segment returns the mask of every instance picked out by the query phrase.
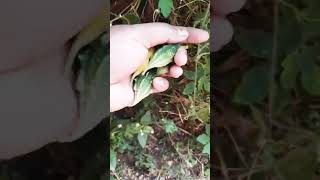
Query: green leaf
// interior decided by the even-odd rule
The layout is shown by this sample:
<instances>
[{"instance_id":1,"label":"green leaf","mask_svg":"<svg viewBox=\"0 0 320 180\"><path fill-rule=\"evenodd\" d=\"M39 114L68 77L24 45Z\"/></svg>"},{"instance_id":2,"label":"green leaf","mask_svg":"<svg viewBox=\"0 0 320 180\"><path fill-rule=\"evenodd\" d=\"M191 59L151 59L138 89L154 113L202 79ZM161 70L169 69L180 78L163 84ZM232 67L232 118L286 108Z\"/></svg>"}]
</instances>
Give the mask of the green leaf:
<instances>
[{"instance_id":1,"label":"green leaf","mask_svg":"<svg viewBox=\"0 0 320 180\"><path fill-rule=\"evenodd\" d=\"M154 131L152 127L150 126L145 126L143 130L143 133L149 134L153 132Z\"/></svg>"},{"instance_id":2,"label":"green leaf","mask_svg":"<svg viewBox=\"0 0 320 180\"><path fill-rule=\"evenodd\" d=\"M155 72L153 71L147 71L145 75L141 75L137 76L134 80L134 88L135 96L133 104L130 106L134 106L137 104L152 93L152 82L155 76Z\"/></svg>"},{"instance_id":3,"label":"green leaf","mask_svg":"<svg viewBox=\"0 0 320 180\"><path fill-rule=\"evenodd\" d=\"M205 134L202 134L198 136L196 140L202 144L204 145L210 142L210 137L209 136Z\"/></svg>"},{"instance_id":4,"label":"green leaf","mask_svg":"<svg viewBox=\"0 0 320 180\"><path fill-rule=\"evenodd\" d=\"M283 7L282 6L281 13L281 14L279 18L279 22L278 27L279 25L278 44L278 57L282 58L288 54L294 51L299 47L301 46L303 42L302 29L299 21L295 13L291 8Z\"/></svg>"},{"instance_id":5,"label":"green leaf","mask_svg":"<svg viewBox=\"0 0 320 180\"><path fill-rule=\"evenodd\" d=\"M210 12L210 7L208 7L207 10L200 12L197 13L193 19L194 19L193 27L197 27L201 29L208 30L210 27L210 17L209 10Z\"/></svg>"},{"instance_id":6,"label":"green leaf","mask_svg":"<svg viewBox=\"0 0 320 180\"><path fill-rule=\"evenodd\" d=\"M301 77L302 85L307 92L312 95L319 96L320 94L320 67L316 65L313 66L309 68L311 69L309 71L305 71L303 72Z\"/></svg>"},{"instance_id":7,"label":"green leaf","mask_svg":"<svg viewBox=\"0 0 320 180\"><path fill-rule=\"evenodd\" d=\"M204 83L204 89L206 92L210 93L210 79L207 79L206 83Z\"/></svg>"},{"instance_id":8,"label":"green leaf","mask_svg":"<svg viewBox=\"0 0 320 180\"><path fill-rule=\"evenodd\" d=\"M297 78L299 71L300 71L298 62L299 60L295 54L292 54L285 58L285 59L282 63L283 70L281 73L280 79L282 87L286 89L291 89L295 87L296 86Z\"/></svg>"},{"instance_id":9,"label":"green leaf","mask_svg":"<svg viewBox=\"0 0 320 180\"><path fill-rule=\"evenodd\" d=\"M209 135L210 135L210 124L206 124L205 129L206 134Z\"/></svg>"},{"instance_id":10,"label":"green leaf","mask_svg":"<svg viewBox=\"0 0 320 180\"><path fill-rule=\"evenodd\" d=\"M277 35L278 39L278 57L282 57L287 54L293 51L297 48L302 44L302 30L298 20L293 10L289 8L281 8L281 15L279 18L279 25L278 23L279 34ZM273 39L273 32L267 32L260 30L247 30L239 28L237 31L235 38L240 47L247 51L250 55L262 58L270 59L272 55Z\"/></svg>"},{"instance_id":11,"label":"green leaf","mask_svg":"<svg viewBox=\"0 0 320 180\"><path fill-rule=\"evenodd\" d=\"M158 6L160 10L162 15L166 18L169 17L170 14L173 8L173 1L171 0L159 0Z\"/></svg>"},{"instance_id":12,"label":"green leaf","mask_svg":"<svg viewBox=\"0 0 320 180\"><path fill-rule=\"evenodd\" d=\"M275 163L275 157L274 159L272 152L271 154L272 148L271 146L267 146L267 147L263 149L261 156L261 160L263 164L267 167L273 167Z\"/></svg>"},{"instance_id":13,"label":"green leaf","mask_svg":"<svg viewBox=\"0 0 320 180\"><path fill-rule=\"evenodd\" d=\"M171 133L169 134L176 132L178 130L175 124L172 120L168 120L164 119L164 128L166 133Z\"/></svg>"},{"instance_id":14,"label":"green leaf","mask_svg":"<svg viewBox=\"0 0 320 180\"><path fill-rule=\"evenodd\" d=\"M254 67L247 72L244 76L241 82L241 83L236 90L234 100L235 102L246 105L260 102L267 96L269 87L269 69L267 65L260 65Z\"/></svg>"},{"instance_id":15,"label":"green leaf","mask_svg":"<svg viewBox=\"0 0 320 180\"><path fill-rule=\"evenodd\" d=\"M206 177L210 177L210 168L207 168L204 173Z\"/></svg>"},{"instance_id":16,"label":"green leaf","mask_svg":"<svg viewBox=\"0 0 320 180\"><path fill-rule=\"evenodd\" d=\"M239 29L237 34L236 32L235 35L235 39L236 41L242 49L247 50L250 55L263 58L267 58L271 56L272 52L272 33L260 31L258 30L251 30Z\"/></svg>"},{"instance_id":17,"label":"green leaf","mask_svg":"<svg viewBox=\"0 0 320 180\"><path fill-rule=\"evenodd\" d=\"M141 145L142 148L144 148L147 142L148 135L144 133L139 133L137 137L140 145Z\"/></svg>"},{"instance_id":18,"label":"green leaf","mask_svg":"<svg viewBox=\"0 0 320 180\"><path fill-rule=\"evenodd\" d=\"M193 82L191 82L187 84L184 89L183 92L184 95L189 95L193 94L195 86L195 83Z\"/></svg>"},{"instance_id":19,"label":"green leaf","mask_svg":"<svg viewBox=\"0 0 320 180\"><path fill-rule=\"evenodd\" d=\"M207 66L205 65L198 65L197 74L197 76L198 78L204 76L205 74L205 69L206 71L205 67L208 68L209 64ZM208 75L210 72L207 72Z\"/></svg>"},{"instance_id":20,"label":"green leaf","mask_svg":"<svg viewBox=\"0 0 320 180\"><path fill-rule=\"evenodd\" d=\"M147 125L151 124L153 119L152 118L150 111L147 111L142 117L140 122L145 125Z\"/></svg>"},{"instance_id":21,"label":"green leaf","mask_svg":"<svg viewBox=\"0 0 320 180\"><path fill-rule=\"evenodd\" d=\"M204 147L202 151L202 153L206 153L210 155L210 143L207 143Z\"/></svg>"},{"instance_id":22,"label":"green leaf","mask_svg":"<svg viewBox=\"0 0 320 180\"><path fill-rule=\"evenodd\" d=\"M194 80L195 73L192 71L184 70L184 75L187 79L191 80Z\"/></svg>"},{"instance_id":23,"label":"green leaf","mask_svg":"<svg viewBox=\"0 0 320 180\"><path fill-rule=\"evenodd\" d=\"M275 116L280 118L285 116L282 115L289 114L287 113L292 114L292 110L294 102L294 98L288 91L284 89L279 87L276 91L277 91L274 104L275 104L274 107L278 107L275 110Z\"/></svg>"},{"instance_id":24,"label":"green leaf","mask_svg":"<svg viewBox=\"0 0 320 180\"><path fill-rule=\"evenodd\" d=\"M198 88L199 90L203 90L209 93L210 91L210 79L206 76L202 76L198 81Z\"/></svg>"},{"instance_id":25,"label":"green leaf","mask_svg":"<svg viewBox=\"0 0 320 180\"><path fill-rule=\"evenodd\" d=\"M173 58L175 55L180 46L179 44L171 44L169 45L165 45L161 47L161 48L157 50L150 60L150 61L147 67L142 74L143 75L149 70L153 68L157 68L166 66L173 61Z\"/></svg>"},{"instance_id":26,"label":"green leaf","mask_svg":"<svg viewBox=\"0 0 320 180\"><path fill-rule=\"evenodd\" d=\"M317 155L315 151L316 147L310 146L304 146L291 151L282 159L277 163L278 169L280 173L284 178L285 179L292 180L313 179L313 178L315 174L317 162Z\"/></svg>"},{"instance_id":27,"label":"green leaf","mask_svg":"<svg viewBox=\"0 0 320 180\"><path fill-rule=\"evenodd\" d=\"M126 24L138 24L140 23L140 19L138 14L135 13L137 12L130 12L126 14L124 19L123 17L122 20L125 25Z\"/></svg>"},{"instance_id":28,"label":"green leaf","mask_svg":"<svg viewBox=\"0 0 320 180\"><path fill-rule=\"evenodd\" d=\"M315 61L317 61L320 48L318 45L313 47L308 47L304 48L300 51L295 52L291 54L283 61L282 66L285 68L281 74L281 83L284 88L289 89L294 88L296 84L296 80L299 73L301 73L301 76L300 80L303 88L311 95L320 96L320 78L318 78L320 75L320 68Z\"/></svg>"},{"instance_id":29,"label":"green leaf","mask_svg":"<svg viewBox=\"0 0 320 180\"><path fill-rule=\"evenodd\" d=\"M209 107L210 109L209 104L208 106L201 108L196 112L196 116L201 120L204 122L208 122L210 117L210 111Z\"/></svg>"},{"instance_id":30,"label":"green leaf","mask_svg":"<svg viewBox=\"0 0 320 180\"><path fill-rule=\"evenodd\" d=\"M250 106L251 112L251 114L252 118L257 125L259 129L259 138L264 139L267 132L267 126L266 126L264 117L262 112L257 108L253 106Z\"/></svg>"},{"instance_id":31,"label":"green leaf","mask_svg":"<svg viewBox=\"0 0 320 180\"><path fill-rule=\"evenodd\" d=\"M114 150L110 150L110 169L111 171L115 171L117 163L117 159L116 154Z\"/></svg>"},{"instance_id":32,"label":"green leaf","mask_svg":"<svg viewBox=\"0 0 320 180\"><path fill-rule=\"evenodd\" d=\"M320 96L320 81L319 77L320 71L319 67L316 63L317 60L319 55L320 46L316 46L312 47L304 48L302 52L296 54L296 58L299 59L299 63L301 72L302 73L301 78L301 82L303 87L309 94L318 96L319 94Z\"/></svg>"}]
</instances>

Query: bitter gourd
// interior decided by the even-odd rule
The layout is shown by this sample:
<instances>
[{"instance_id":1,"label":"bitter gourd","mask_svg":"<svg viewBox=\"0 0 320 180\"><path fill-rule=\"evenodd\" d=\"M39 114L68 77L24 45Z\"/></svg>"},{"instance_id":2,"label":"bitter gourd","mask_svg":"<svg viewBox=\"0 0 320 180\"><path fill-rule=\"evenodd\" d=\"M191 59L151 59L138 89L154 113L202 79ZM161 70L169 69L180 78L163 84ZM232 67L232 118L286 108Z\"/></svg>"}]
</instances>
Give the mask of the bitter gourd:
<instances>
[{"instance_id":1,"label":"bitter gourd","mask_svg":"<svg viewBox=\"0 0 320 180\"><path fill-rule=\"evenodd\" d=\"M166 66L169 65L173 60L173 58L177 52L177 50L182 46L178 44L174 44L170 45L165 45L157 50L153 56L153 49L149 50L149 55L146 60L144 64L138 68L132 76L131 81L133 85L134 95L135 93L134 100L131 106L134 106L152 93L152 83L154 78L158 75L160 75L165 74L169 72L169 68Z\"/></svg>"}]
</instances>

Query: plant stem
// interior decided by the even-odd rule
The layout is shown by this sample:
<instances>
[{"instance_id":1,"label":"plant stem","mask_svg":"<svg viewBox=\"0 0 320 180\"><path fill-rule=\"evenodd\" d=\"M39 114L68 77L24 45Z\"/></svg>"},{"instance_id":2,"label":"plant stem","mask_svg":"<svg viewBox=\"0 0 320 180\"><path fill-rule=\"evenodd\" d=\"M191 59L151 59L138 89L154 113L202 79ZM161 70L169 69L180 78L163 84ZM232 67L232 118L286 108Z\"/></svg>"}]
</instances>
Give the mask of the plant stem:
<instances>
[{"instance_id":1,"label":"plant stem","mask_svg":"<svg viewBox=\"0 0 320 180\"><path fill-rule=\"evenodd\" d=\"M279 19L279 2L278 0L274 0L273 13L274 28L273 31L273 45L272 52L271 67L271 71L269 83L270 83L269 98L269 102L268 106L269 112L269 131L268 136L271 136L272 132L272 126L271 126L274 116L274 106L276 91L276 83L275 78L277 70L278 60L277 51L278 47L278 43Z\"/></svg>"},{"instance_id":2,"label":"plant stem","mask_svg":"<svg viewBox=\"0 0 320 180\"><path fill-rule=\"evenodd\" d=\"M272 139L272 124L274 117L274 105L276 93L276 79L275 77L277 72L278 58L277 53L278 45L278 41L279 21L279 0L274 0L273 3L273 44L271 62L271 71L269 83L270 83L269 96L269 105L268 103L269 114L268 131L266 139Z\"/></svg>"}]
</instances>

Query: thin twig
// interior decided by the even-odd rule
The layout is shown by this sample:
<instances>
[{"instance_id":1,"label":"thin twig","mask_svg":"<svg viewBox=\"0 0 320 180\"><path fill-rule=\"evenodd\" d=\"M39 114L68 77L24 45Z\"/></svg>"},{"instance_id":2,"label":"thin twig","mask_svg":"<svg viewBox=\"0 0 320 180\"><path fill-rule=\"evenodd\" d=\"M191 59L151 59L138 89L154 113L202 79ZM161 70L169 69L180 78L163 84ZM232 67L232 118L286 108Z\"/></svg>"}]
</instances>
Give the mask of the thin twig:
<instances>
[{"instance_id":1,"label":"thin twig","mask_svg":"<svg viewBox=\"0 0 320 180\"><path fill-rule=\"evenodd\" d=\"M274 24L273 31L273 45L272 52L271 67L270 82L269 101L268 107L269 109L269 133L267 134L268 138L266 139L272 139L272 123L274 120L274 105L276 93L276 76L278 61L278 43L279 23L279 0L274 0L273 3L273 26ZM280 179L283 179L277 171L277 169L273 168L276 172L276 173Z\"/></svg>"},{"instance_id":2,"label":"thin twig","mask_svg":"<svg viewBox=\"0 0 320 180\"><path fill-rule=\"evenodd\" d=\"M188 135L192 137L193 137L193 135L187 131L179 127L178 128L179 130Z\"/></svg>"},{"instance_id":3,"label":"thin twig","mask_svg":"<svg viewBox=\"0 0 320 180\"><path fill-rule=\"evenodd\" d=\"M225 127L226 130L230 138L234 145L238 155L241 161L247 169L249 167L248 164L245 159L243 154L242 154L238 145L236 141L229 128L227 127Z\"/></svg>"},{"instance_id":4,"label":"thin twig","mask_svg":"<svg viewBox=\"0 0 320 180\"><path fill-rule=\"evenodd\" d=\"M251 180L251 177L254 172L256 172L256 170L254 168L256 165L258 161L258 159L260 155L261 154L263 149L264 149L265 143L261 146L261 147L257 153L255 158L254 159L251 167L248 173L248 177L247 180Z\"/></svg>"},{"instance_id":5,"label":"thin twig","mask_svg":"<svg viewBox=\"0 0 320 180\"><path fill-rule=\"evenodd\" d=\"M113 173L111 174L115 176L117 180L121 180L121 179L115 172L111 172Z\"/></svg>"},{"instance_id":6,"label":"thin twig","mask_svg":"<svg viewBox=\"0 0 320 180\"><path fill-rule=\"evenodd\" d=\"M219 158L221 166L221 171L223 175L226 180L230 180L229 173L225 162L222 154L218 146L216 146L215 149L216 149L217 157Z\"/></svg>"},{"instance_id":7,"label":"thin twig","mask_svg":"<svg viewBox=\"0 0 320 180\"><path fill-rule=\"evenodd\" d=\"M269 94L269 101L268 105L269 113L269 132L267 136L271 136L272 132L272 124L271 126L274 116L274 106L276 91L276 76L278 60L277 50L278 48L278 41L279 21L279 6L278 8L279 3L278 0L274 0L273 13L274 28L273 31L273 46L272 50L271 67L271 71L269 83L270 87Z\"/></svg>"}]
</instances>

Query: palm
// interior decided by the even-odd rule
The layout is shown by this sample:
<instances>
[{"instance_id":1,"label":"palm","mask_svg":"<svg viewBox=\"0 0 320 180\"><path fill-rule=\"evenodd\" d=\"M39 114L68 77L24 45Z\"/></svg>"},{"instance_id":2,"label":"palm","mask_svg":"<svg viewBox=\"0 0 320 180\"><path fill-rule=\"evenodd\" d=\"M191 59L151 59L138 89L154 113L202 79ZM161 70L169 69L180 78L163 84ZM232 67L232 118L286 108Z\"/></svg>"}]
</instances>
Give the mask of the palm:
<instances>
[{"instance_id":1,"label":"palm","mask_svg":"<svg viewBox=\"0 0 320 180\"><path fill-rule=\"evenodd\" d=\"M147 23L145 24L112 26L110 30L110 84L111 82L110 91L110 99L111 111L115 111L123 108L132 105L134 98L134 93L130 82L131 76L144 62L148 56L148 49L155 46L168 43L200 43L208 40L209 36L207 32L199 29L174 26L163 23ZM174 63L171 67L166 77L170 77L177 78L182 75L183 71L181 67L187 63L187 53L185 49L179 48L174 58ZM165 91L169 86L169 81L162 77L156 77L152 83L153 87L152 91L153 93Z\"/></svg>"},{"instance_id":2,"label":"palm","mask_svg":"<svg viewBox=\"0 0 320 180\"><path fill-rule=\"evenodd\" d=\"M130 78L132 73L143 63L147 56L148 49L135 40L131 39L127 32L125 32L131 30L130 26L123 26L119 28L118 26L111 27L111 40L110 38L111 46L111 59L115 59L110 62L110 80L111 84L127 82Z\"/></svg>"}]
</instances>

